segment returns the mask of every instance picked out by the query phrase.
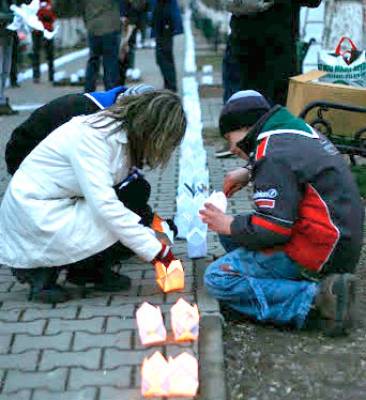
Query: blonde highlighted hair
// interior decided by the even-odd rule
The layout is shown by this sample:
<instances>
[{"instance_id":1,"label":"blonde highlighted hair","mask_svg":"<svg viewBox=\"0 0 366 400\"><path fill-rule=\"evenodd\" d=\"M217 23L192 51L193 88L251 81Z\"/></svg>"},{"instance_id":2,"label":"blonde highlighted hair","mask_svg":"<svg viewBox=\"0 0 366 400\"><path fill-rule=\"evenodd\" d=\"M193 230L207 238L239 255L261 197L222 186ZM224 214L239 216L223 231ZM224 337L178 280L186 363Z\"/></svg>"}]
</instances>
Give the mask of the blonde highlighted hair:
<instances>
[{"instance_id":1,"label":"blonde highlighted hair","mask_svg":"<svg viewBox=\"0 0 366 400\"><path fill-rule=\"evenodd\" d=\"M119 120L121 124L116 129L123 129L127 132L129 154L131 166L140 166L147 165L153 169L160 166L164 167L168 162L174 150L180 143L183 138L186 128L186 118L181 100L179 96L172 92L167 90L157 90L142 94L120 97L115 104L99 114L100 118L95 121L101 127L100 122L103 122L104 116L112 118L114 122L108 122L103 126L107 126Z\"/></svg>"}]
</instances>

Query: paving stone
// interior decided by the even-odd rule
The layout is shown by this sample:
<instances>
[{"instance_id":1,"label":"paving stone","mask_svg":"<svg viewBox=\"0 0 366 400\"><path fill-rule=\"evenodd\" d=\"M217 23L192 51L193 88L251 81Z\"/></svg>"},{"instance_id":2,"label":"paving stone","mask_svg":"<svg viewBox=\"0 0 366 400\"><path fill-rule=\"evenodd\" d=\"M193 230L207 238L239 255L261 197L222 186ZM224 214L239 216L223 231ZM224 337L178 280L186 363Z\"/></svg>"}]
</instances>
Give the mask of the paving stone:
<instances>
[{"instance_id":1,"label":"paving stone","mask_svg":"<svg viewBox=\"0 0 366 400\"><path fill-rule=\"evenodd\" d=\"M70 377L69 382L69 388L73 390L76 389L80 389L86 386L105 386L126 387L130 387L131 374L132 368L123 366L112 370L108 370L88 371L81 368L72 368Z\"/></svg>"},{"instance_id":2,"label":"paving stone","mask_svg":"<svg viewBox=\"0 0 366 400\"><path fill-rule=\"evenodd\" d=\"M137 306L141 305L144 301L150 302L150 303L155 305L162 304L164 301L164 295L163 293L159 293L154 295L141 297L143 296L136 296L132 297L128 296L122 296L116 295L112 297L112 300L111 305L115 306L116 305L133 304Z\"/></svg>"},{"instance_id":3,"label":"paving stone","mask_svg":"<svg viewBox=\"0 0 366 400\"><path fill-rule=\"evenodd\" d=\"M109 333L114 333L125 330L129 330L136 329L136 322L134 318L124 318L126 319L115 317L109 317L107 320L107 325L106 332Z\"/></svg>"},{"instance_id":4,"label":"paving stone","mask_svg":"<svg viewBox=\"0 0 366 400\"><path fill-rule=\"evenodd\" d=\"M50 370L54 368L61 367L83 367L89 369L98 369L100 364L101 350L99 349L92 349L82 352L60 352L51 350L47 350L43 353L42 358L40 365L40 370Z\"/></svg>"},{"instance_id":5,"label":"paving stone","mask_svg":"<svg viewBox=\"0 0 366 400\"><path fill-rule=\"evenodd\" d=\"M50 349L62 351L66 351L69 349L72 337L72 332L64 332L56 335L38 336L33 336L29 335L21 334L16 335L12 350L12 353L18 353L26 350L39 349Z\"/></svg>"},{"instance_id":6,"label":"paving stone","mask_svg":"<svg viewBox=\"0 0 366 400\"><path fill-rule=\"evenodd\" d=\"M10 310L23 309L28 307L32 304L27 299L28 294L20 295L19 293L15 293L9 292L10 293L0 294L0 301L1 305L0 309L1 311ZM54 305L43 303L37 303L35 308L40 309L52 309Z\"/></svg>"},{"instance_id":7,"label":"paving stone","mask_svg":"<svg viewBox=\"0 0 366 400\"><path fill-rule=\"evenodd\" d=\"M4 388L4 393L16 391L22 389L48 389L54 391L60 391L64 390L66 382L67 376L67 369L56 369L49 372L29 372L13 371L9 371L6 380Z\"/></svg>"},{"instance_id":8,"label":"paving stone","mask_svg":"<svg viewBox=\"0 0 366 400\"><path fill-rule=\"evenodd\" d=\"M90 318L92 319L72 320L51 319L47 328L47 334L54 334L62 332L67 332L84 331L92 333L101 333L103 325L104 318Z\"/></svg>"},{"instance_id":9,"label":"paving stone","mask_svg":"<svg viewBox=\"0 0 366 400\"><path fill-rule=\"evenodd\" d=\"M0 367L3 369L18 369L22 371L32 371L36 369L38 358L38 351L29 351L21 354L12 354L0 355Z\"/></svg>"},{"instance_id":10,"label":"paving stone","mask_svg":"<svg viewBox=\"0 0 366 400\"><path fill-rule=\"evenodd\" d=\"M89 387L79 391L69 391L54 393L44 390L35 390L33 395L32 400L92 400L96 398L97 392L97 388L93 388ZM103 400L108 400L107 398Z\"/></svg>"},{"instance_id":11,"label":"paving stone","mask_svg":"<svg viewBox=\"0 0 366 400\"><path fill-rule=\"evenodd\" d=\"M126 305L122 306L113 306L101 307L103 306L95 307L82 307L79 317L81 319L85 318L89 318L103 316L116 316L129 317L133 317L134 309L134 305Z\"/></svg>"},{"instance_id":12,"label":"paving stone","mask_svg":"<svg viewBox=\"0 0 366 400\"><path fill-rule=\"evenodd\" d=\"M7 353L10 346L11 341L12 339L12 335L10 334L6 335L0 335L0 354L5 354ZM0 367L1 369L1 365Z\"/></svg>"},{"instance_id":13,"label":"paving stone","mask_svg":"<svg viewBox=\"0 0 366 400\"><path fill-rule=\"evenodd\" d=\"M30 322L4 322L0 323L0 335L12 333L27 333L37 335L41 335L45 326L46 322L45 320L36 320L38 321Z\"/></svg>"},{"instance_id":14,"label":"paving stone","mask_svg":"<svg viewBox=\"0 0 366 400\"><path fill-rule=\"evenodd\" d=\"M72 319L76 318L77 310L77 306L71 307L67 307L50 309L27 309L22 317L22 321L30 321L43 318L46 319L55 318L68 319Z\"/></svg>"},{"instance_id":15,"label":"paving stone","mask_svg":"<svg viewBox=\"0 0 366 400\"><path fill-rule=\"evenodd\" d=\"M4 393L1 394L0 397L1 400L30 400L31 398L32 393L31 390L20 390L22 391L18 391L15 393L8 394Z\"/></svg>"},{"instance_id":16,"label":"paving stone","mask_svg":"<svg viewBox=\"0 0 366 400\"><path fill-rule=\"evenodd\" d=\"M111 334L92 334L81 332L77 332L75 336L74 345L74 350L77 351L85 350L89 348L95 348L116 347L120 349L129 349L131 342L132 331L124 331L119 333Z\"/></svg>"},{"instance_id":17,"label":"paving stone","mask_svg":"<svg viewBox=\"0 0 366 400\"><path fill-rule=\"evenodd\" d=\"M197 358L198 357L198 353L194 349L192 344L188 345L183 345L176 344L172 345L168 345L167 348L167 356L170 356L175 357L185 352Z\"/></svg>"},{"instance_id":18,"label":"paving stone","mask_svg":"<svg viewBox=\"0 0 366 400\"><path fill-rule=\"evenodd\" d=\"M162 352L162 348L158 347L149 348L144 350L138 351L139 350L131 351L123 351L112 349L107 349L104 354L103 364L103 368L110 369L124 365L140 365L145 357L149 357L156 351Z\"/></svg>"},{"instance_id":19,"label":"paving stone","mask_svg":"<svg viewBox=\"0 0 366 400\"><path fill-rule=\"evenodd\" d=\"M141 400L142 398L141 393L139 389L119 389L107 387L102 387L101 390L100 395L100 399L103 400Z\"/></svg>"},{"instance_id":20,"label":"paving stone","mask_svg":"<svg viewBox=\"0 0 366 400\"><path fill-rule=\"evenodd\" d=\"M103 294L103 296L98 295L97 293L93 291L94 297L78 298L74 299L67 302L67 307L74 306L107 306L109 303L110 296L105 294ZM63 308L65 307L64 303L56 306L56 308Z\"/></svg>"}]
</instances>

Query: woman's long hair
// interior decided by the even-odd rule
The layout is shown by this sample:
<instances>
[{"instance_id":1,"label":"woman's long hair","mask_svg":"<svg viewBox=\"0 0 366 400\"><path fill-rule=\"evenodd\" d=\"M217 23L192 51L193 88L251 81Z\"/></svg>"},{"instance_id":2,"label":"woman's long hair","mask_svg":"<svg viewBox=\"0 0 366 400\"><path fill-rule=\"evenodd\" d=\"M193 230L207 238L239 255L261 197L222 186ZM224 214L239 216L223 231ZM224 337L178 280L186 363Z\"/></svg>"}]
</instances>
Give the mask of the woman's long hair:
<instances>
[{"instance_id":1,"label":"woman's long hair","mask_svg":"<svg viewBox=\"0 0 366 400\"><path fill-rule=\"evenodd\" d=\"M127 134L129 154L131 166L137 166L148 165L151 169L166 165L175 149L180 143L183 138L186 128L186 119L181 100L179 96L172 92L167 90L157 90L137 95L120 97L115 104L99 114L101 117L94 121L99 127L111 125L117 121L121 121L121 125L117 129L125 129ZM114 121L108 122L104 125L99 125L103 120L104 116L111 117Z\"/></svg>"}]
</instances>

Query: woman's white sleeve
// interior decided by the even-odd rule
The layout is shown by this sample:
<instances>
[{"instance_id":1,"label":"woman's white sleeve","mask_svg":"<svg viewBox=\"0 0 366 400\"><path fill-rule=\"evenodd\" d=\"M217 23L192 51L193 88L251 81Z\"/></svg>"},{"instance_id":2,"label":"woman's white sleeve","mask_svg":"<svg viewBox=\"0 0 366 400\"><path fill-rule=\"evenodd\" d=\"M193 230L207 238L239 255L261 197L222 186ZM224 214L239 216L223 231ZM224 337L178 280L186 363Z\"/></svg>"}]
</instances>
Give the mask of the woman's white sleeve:
<instances>
[{"instance_id":1,"label":"woman's white sleeve","mask_svg":"<svg viewBox=\"0 0 366 400\"><path fill-rule=\"evenodd\" d=\"M132 211L124 206L117 196L113 187L113 178L111 173L109 164L110 156L110 148L103 133L87 127L85 135L80 135L70 152L70 161L85 198L92 210L101 220L122 244L129 248L146 261L150 261L158 254L161 249L161 244L150 230L139 223L140 217Z\"/></svg>"}]
</instances>

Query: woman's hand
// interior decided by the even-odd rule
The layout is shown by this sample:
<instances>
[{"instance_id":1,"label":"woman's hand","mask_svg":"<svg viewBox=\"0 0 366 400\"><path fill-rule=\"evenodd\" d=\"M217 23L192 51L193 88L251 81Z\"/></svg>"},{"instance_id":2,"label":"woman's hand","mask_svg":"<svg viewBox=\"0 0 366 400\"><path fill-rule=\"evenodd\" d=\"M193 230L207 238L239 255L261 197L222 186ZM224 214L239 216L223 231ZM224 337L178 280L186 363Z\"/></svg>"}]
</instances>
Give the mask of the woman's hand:
<instances>
[{"instance_id":1,"label":"woman's hand","mask_svg":"<svg viewBox=\"0 0 366 400\"><path fill-rule=\"evenodd\" d=\"M233 217L225 214L219 209L210 203L204 203L205 209L200 210L200 214L204 223L207 223L209 229L217 233L226 235L230 235L231 231L230 227L232 222L234 219Z\"/></svg>"},{"instance_id":2,"label":"woman's hand","mask_svg":"<svg viewBox=\"0 0 366 400\"><path fill-rule=\"evenodd\" d=\"M231 197L238 191L244 187L249 183L250 179L250 171L246 168L241 168L228 172L224 179L223 191L227 197Z\"/></svg>"}]
</instances>

